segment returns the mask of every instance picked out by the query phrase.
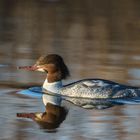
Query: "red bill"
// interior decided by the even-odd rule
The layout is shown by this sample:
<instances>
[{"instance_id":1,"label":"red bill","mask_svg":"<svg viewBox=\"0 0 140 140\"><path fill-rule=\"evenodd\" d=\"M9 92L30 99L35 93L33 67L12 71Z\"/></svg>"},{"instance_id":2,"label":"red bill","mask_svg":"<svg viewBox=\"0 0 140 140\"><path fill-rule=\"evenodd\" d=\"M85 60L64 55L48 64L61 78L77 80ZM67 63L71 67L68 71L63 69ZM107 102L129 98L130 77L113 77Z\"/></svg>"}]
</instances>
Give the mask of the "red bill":
<instances>
[{"instance_id":1,"label":"red bill","mask_svg":"<svg viewBox=\"0 0 140 140\"><path fill-rule=\"evenodd\" d=\"M34 65L32 66L18 66L17 69L22 69L31 71L35 71L39 68L38 67Z\"/></svg>"}]
</instances>

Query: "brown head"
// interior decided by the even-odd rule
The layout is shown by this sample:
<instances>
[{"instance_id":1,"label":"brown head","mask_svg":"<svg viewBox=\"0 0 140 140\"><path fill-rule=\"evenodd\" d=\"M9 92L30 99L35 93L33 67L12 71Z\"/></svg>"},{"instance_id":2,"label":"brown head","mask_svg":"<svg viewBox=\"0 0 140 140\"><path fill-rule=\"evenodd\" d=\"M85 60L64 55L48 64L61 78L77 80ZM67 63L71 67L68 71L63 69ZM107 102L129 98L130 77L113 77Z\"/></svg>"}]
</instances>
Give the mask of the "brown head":
<instances>
[{"instance_id":1,"label":"brown head","mask_svg":"<svg viewBox=\"0 0 140 140\"><path fill-rule=\"evenodd\" d=\"M62 57L56 54L50 54L46 56L41 56L37 61L35 65L26 67L19 67L19 69L25 69L35 71L47 72L47 78L49 82L52 82L57 81L62 79L66 79L69 75L69 71L67 67L64 62Z\"/></svg>"}]
</instances>

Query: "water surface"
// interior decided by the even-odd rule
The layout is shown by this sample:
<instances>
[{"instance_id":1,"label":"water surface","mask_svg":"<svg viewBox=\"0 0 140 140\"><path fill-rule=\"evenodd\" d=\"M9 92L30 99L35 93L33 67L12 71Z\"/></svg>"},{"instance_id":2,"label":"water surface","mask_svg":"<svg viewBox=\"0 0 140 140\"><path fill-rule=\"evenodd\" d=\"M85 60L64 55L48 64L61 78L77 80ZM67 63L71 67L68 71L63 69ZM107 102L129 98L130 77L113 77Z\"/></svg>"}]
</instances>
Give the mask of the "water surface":
<instances>
[{"instance_id":1,"label":"water surface","mask_svg":"<svg viewBox=\"0 0 140 140\"><path fill-rule=\"evenodd\" d=\"M34 64L35 60L41 55L45 55L51 53L57 53L63 57L71 72L71 77L63 82L66 83L85 78L99 78L111 80L125 84L140 86L140 13L140 2L137 0L120 0L108 1L96 0L88 0L84 1L78 0L74 1L64 0L50 1L52 0L22 0L18 1L12 0L1 0L0 3L0 85L0 106L1 110L0 115L0 139L5 140L17 139L24 140L53 139L69 140L73 139L78 140L98 140L102 139L107 140L139 140L140 136L140 105L119 106L104 110L85 110L74 106L68 103L64 103L69 109L69 113L65 121L60 126L55 133L48 133L41 129L39 127L35 122L27 119L20 119L16 117L16 112L32 112L43 111L44 107L42 101L38 99L18 96L14 93L24 87L35 85L41 85L46 75L36 72L20 71L16 69L16 65L29 65Z\"/></svg>"}]
</instances>

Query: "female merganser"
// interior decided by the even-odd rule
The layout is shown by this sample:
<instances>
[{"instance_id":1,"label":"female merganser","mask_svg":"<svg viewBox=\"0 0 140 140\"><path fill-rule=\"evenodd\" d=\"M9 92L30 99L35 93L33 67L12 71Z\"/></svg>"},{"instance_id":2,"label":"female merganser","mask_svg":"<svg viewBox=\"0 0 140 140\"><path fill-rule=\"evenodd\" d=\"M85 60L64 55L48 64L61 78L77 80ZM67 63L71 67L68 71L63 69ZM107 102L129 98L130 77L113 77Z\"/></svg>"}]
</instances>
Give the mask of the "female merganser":
<instances>
[{"instance_id":1,"label":"female merganser","mask_svg":"<svg viewBox=\"0 0 140 140\"><path fill-rule=\"evenodd\" d=\"M129 86L116 83L108 80L98 79L85 79L63 86L62 84L62 80L67 78L69 75L69 71L62 58L62 57L56 54L51 54L49 55L40 57L37 61L35 65L31 66L27 66L19 67L19 69L25 69L35 71L47 72L47 76L45 81L43 85L43 92L45 93L46 92L47 94L43 94L43 101L45 105L48 103L52 103L52 104L60 106L61 104L61 100L64 99L84 108L99 108L97 109L107 108L112 106L116 104L120 104L131 103L131 101L137 102L139 101L135 98L140 96L140 89L136 87Z\"/></svg>"}]
</instances>

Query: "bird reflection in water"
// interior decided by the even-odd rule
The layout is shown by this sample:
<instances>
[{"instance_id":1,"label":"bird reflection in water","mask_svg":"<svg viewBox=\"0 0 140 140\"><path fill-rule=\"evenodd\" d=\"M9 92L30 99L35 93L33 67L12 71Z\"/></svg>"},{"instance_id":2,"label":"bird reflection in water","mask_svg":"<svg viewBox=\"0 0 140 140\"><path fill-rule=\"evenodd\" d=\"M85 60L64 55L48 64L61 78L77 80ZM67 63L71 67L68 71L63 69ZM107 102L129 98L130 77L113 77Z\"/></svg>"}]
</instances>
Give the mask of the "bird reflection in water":
<instances>
[{"instance_id":1,"label":"bird reflection in water","mask_svg":"<svg viewBox=\"0 0 140 140\"><path fill-rule=\"evenodd\" d=\"M48 133L48 131L52 132L50 131L55 131L66 118L67 114L68 114L68 110L64 107L56 105L50 104L52 103L47 103L45 112L39 113L17 113L17 117L28 118L29 118L36 122L40 127L42 129L46 130Z\"/></svg>"}]
</instances>

